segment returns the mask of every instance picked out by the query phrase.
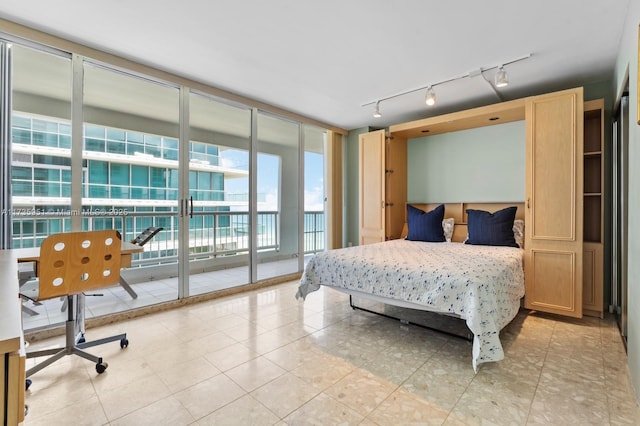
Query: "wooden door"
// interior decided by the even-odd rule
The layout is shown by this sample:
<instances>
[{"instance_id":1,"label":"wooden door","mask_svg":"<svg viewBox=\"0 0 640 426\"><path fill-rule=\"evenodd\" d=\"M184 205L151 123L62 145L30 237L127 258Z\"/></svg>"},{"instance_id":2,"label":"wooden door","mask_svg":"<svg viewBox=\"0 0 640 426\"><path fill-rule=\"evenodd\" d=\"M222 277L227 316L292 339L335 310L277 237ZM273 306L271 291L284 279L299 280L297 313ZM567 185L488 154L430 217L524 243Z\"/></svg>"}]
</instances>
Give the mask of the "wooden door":
<instances>
[{"instance_id":1,"label":"wooden door","mask_svg":"<svg viewBox=\"0 0 640 426\"><path fill-rule=\"evenodd\" d=\"M384 241L385 237L385 130L381 130L359 135L359 241L360 245Z\"/></svg>"},{"instance_id":2,"label":"wooden door","mask_svg":"<svg viewBox=\"0 0 640 426\"><path fill-rule=\"evenodd\" d=\"M583 233L582 211L583 175L583 93L581 88L528 98L526 102L527 155L526 168L526 199L525 283L526 287L525 308L575 317L582 317Z\"/></svg>"},{"instance_id":3,"label":"wooden door","mask_svg":"<svg viewBox=\"0 0 640 426\"><path fill-rule=\"evenodd\" d=\"M603 245L600 243L595 243L584 241L583 246L584 251L583 258L583 314L603 318L604 314L603 297Z\"/></svg>"},{"instance_id":4,"label":"wooden door","mask_svg":"<svg viewBox=\"0 0 640 426\"><path fill-rule=\"evenodd\" d=\"M407 139L403 137L398 137L391 135L386 142L386 151L385 172L386 178L385 189L386 215L385 234L385 240L396 239L401 237L406 217L407 185Z\"/></svg>"}]
</instances>

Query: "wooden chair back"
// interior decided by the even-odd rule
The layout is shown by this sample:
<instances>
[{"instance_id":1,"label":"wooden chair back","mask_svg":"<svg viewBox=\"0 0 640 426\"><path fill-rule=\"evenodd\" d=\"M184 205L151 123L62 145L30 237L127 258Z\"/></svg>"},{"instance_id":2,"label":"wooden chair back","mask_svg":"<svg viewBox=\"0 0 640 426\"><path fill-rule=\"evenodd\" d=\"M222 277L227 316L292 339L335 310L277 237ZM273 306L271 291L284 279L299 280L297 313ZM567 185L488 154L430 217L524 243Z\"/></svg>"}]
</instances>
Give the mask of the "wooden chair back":
<instances>
[{"instance_id":1,"label":"wooden chair back","mask_svg":"<svg viewBox=\"0 0 640 426\"><path fill-rule=\"evenodd\" d=\"M46 238L42 243L38 268L39 282L39 289L38 300L44 300L74 294L118 284L120 275L121 261L121 238L119 233L114 230L77 232L54 234Z\"/></svg>"}]
</instances>

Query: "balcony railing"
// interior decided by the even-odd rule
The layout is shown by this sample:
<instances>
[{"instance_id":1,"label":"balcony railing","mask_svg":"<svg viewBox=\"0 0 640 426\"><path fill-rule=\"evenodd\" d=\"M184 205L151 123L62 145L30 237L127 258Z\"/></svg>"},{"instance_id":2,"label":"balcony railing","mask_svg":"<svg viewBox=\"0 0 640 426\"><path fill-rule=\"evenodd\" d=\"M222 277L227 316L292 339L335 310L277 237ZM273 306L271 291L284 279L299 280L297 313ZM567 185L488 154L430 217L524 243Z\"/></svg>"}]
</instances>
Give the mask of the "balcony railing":
<instances>
[{"instance_id":1,"label":"balcony railing","mask_svg":"<svg viewBox=\"0 0 640 426\"><path fill-rule=\"evenodd\" d=\"M319 252L325 250L325 219L323 211L305 211L304 216L304 253L309 254Z\"/></svg>"},{"instance_id":2,"label":"balcony railing","mask_svg":"<svg viewBox=\"0 0 640 426\"><path fill-rule=\"evenodd\" d=\"M144 252L134 255L133 264L139 266L145 266L174 263L178 260L179 235L178 230L178 217L175 212L129 212L123 210L114 209L110 212L92 211L83 215L83 230L116 229L121 231L124 240L131 240L149 226L160 226L165 228L145 246ZM249 214L245 212L193 212L188 235L190 259L202 259L247 254L250 248L250 233ZM24 210L15 213L13 219L13 248L40 246L45 237L53 233L71 231L71 214L61 211L53 213ZM267 251L276 251L280 249L279 215L277 211L258 212L257 221L257 250L262 252ZM304 213L304 253L308 254L325 250L324 211L310 211Z\"/></svg>"}]
</instances>

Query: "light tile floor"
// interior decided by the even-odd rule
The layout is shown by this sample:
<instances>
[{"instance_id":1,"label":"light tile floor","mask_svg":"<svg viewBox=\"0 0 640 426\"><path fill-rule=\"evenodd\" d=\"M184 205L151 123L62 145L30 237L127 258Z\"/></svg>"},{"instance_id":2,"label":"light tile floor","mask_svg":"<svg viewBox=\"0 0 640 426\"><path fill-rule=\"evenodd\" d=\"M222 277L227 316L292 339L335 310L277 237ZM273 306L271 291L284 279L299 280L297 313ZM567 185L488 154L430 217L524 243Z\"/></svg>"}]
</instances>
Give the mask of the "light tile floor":
<instances>
[{"instance_id":1,"label":"light tile floor","mask_svg":"<svg viewBox=\"0 0 640 426\"><path fill-rule=\"evenodd\" d=\"M97 376L93 363L70 356L35 374L26 401L30 410L24 425L347 425L587 425L640 424L640 413L628 378L626 356L615 322L610 318L573 320L537 314L524 310L500 334L507 355L503 361L483 365L475 375L471 366L471 346L469 342L350 308L347 295L325 288L311 294L304 303L294 299L296 281L149 315L87 331L90 339L126 331L131 345L122 351L116 342L90 349L102 355L110 365L105 373ZM53 340L33 343L31 348L51 345Z\"/></svg>"}]
</instances>

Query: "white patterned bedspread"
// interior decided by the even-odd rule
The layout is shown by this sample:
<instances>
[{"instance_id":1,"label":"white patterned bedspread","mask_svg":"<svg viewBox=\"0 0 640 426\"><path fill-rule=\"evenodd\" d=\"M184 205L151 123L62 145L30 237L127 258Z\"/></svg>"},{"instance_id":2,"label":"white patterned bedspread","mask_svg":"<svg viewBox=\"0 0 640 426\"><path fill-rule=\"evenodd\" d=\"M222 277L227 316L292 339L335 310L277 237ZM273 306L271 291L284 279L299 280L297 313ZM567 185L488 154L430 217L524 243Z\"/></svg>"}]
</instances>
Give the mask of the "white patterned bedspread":
<instances>
[{"instance_id":1,"label":"white patterned bedspread","mask_svg":"<svg viewBox=\"0 0 640 426\"><path fill-rule=\"evenodd\" d=\"M500 360L505 357L499 337L499 331L514 318L520 308L520 300L524 295L523 251L519 248L472 245L457 243L434 243L400 240L392 240L386 242L333 250L318 253L310 259L303 273L296 298L304 298L322 285L367 293L390 299L422 305L429 310L456 314L465 319L468 327L474 334L473 349L473 367L476 372L480 363Z\"/></svg>"}]
</instances>

